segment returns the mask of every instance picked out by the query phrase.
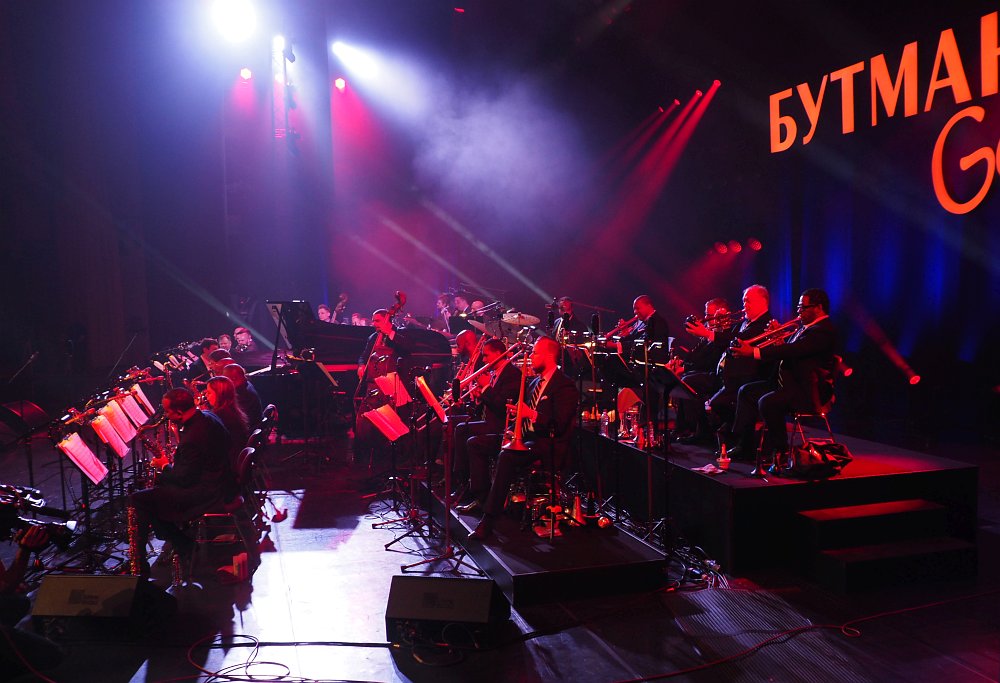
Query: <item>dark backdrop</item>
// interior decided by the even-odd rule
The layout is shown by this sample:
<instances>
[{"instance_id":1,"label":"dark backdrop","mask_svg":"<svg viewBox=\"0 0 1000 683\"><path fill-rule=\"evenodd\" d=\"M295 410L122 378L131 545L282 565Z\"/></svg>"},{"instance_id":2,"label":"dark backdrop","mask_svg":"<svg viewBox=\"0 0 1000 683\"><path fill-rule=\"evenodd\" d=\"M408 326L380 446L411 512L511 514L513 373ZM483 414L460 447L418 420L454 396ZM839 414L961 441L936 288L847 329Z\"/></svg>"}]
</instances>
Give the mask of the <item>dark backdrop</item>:
<instances>
[{"instance_id":1,"label":"dark backdrop","mask_svg":"<svg viewBox=\"0 0 1000 683\"><path fill-rule=\"evenodd\" d=\"M630 316L630 300L641 291L654 296L675 330L712 295L738 301L740 289L756 281L770 287L775 315L786 321L802 288L827 288L855 376L841 384L836 420L844 431L925 443L947 435L994 440L997 400L998 232L993 226L1000 203L992 190L978 208L960 217L941 209L930 182L931 152L946 121L968 105L985 107L985 122L962 127L949 154L948 179L957 193L970 197L982 174L959 172L957 156L998 144L997 96L979 97L979 18L996 8L989 2L708 3L683 1L466 3L419 1L270 2L261 6L259 38L239 49L223 44L204 21L204 2L90 2L7 2L0 9L0 70L3 74L0 172L2 377L9 377L37 350L36 361L3 391L4 400L29 395L53 407L92 391L113 368L142 362L151 350L249 323L266 336L272 333L260 303L271 297L333 302L342 290L351 296L348 312L388 305L395 289L409 292L414 314L430 313L434 292L470 281L502 294L505 303L542 316L547 297L564 295L615 310L603 322ZM769 151L768 97L807 81L815 93L823 75L884 52L893 71L907 42L919 44L919 114L884 118L872 128L866 69L856 83L856 132L841 133L839 91L830 83L814 140L776 155ZM613 152L658 107L708 89L716 78L722 83L664 181L643 211L642 156L619 168ZM370 47L414 70L387 101L368 90L328 52L334 38ZM973 98L956 104L947 89L938 91L931 111L922 111L940 33L954 28ZM289 131L284 129L270 72L269 37L280 30L294 43ZM763 250L712 255L713 243L760 238ZM914 387L889 356L893 350L924 379ZM805 132L806 118L789 100L784 106ZM245 64L255 71L250 84L240 84L236 71ZM344 73L350 86L340 95L330 82Z\"/></svg>"}]
</instances>

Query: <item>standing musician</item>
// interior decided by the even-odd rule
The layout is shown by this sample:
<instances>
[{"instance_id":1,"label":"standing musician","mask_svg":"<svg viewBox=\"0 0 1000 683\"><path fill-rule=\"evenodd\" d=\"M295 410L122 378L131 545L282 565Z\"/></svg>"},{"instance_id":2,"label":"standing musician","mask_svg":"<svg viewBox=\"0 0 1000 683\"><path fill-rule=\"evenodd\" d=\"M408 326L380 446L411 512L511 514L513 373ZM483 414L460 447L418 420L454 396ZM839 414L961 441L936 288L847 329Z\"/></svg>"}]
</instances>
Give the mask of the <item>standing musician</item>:
<instances>
[{"instance_id":1,"label":"standing musician","mask_svg":"<svg viewBox=\"0 0 1000 683\"><path fill-rule=\"evenodd\" d=\"M150 528L160 538L171 542L175 551L182 558L189 558L195 541L184 533L178 525L193 519L225 502L225 493L232 488L233 473L228 460L230 437L221 420L213 414L200 411L195 407L194 394L186 388L175 388L167 392L162 399L164 416L178 426L179 438L172 465L168 465L158 476L154 487L132 493L130 503L136 511L135 547L138 557L132 559L140 568L140 575L148 576L149 568L146 558L146 545Z\"/></svg>"},{"instance_id":2,"label":"standing musician","mask_svg":"<svg viewBox=\"0 0 1000 683\"><path fill-rule=\"evenodd\" d=\"M829 297L825 291L818 289L806 289L800 296L797 309L801 326L785 343L758 348L740 339L732 351L733 356L739 358L753 358L760 361L779 361L777 388L771 382L752 382L743 386L739 392L734 430L741 438L741 448L746 453L751 452L753 429L758 413L766 427L766 439L763 445L762 457L775 456L776 460L788 452L785 416L793 411L816 412L832 398L832 376L835 365L835 353L837 342L837 332L829 316Z\"/></svg>"},{"instance_id":3,"label":"standing musician","mask_svg":"<svg viewBox=\"0 0 1000 683\"><path fill-rule=\"evenodd\" d=\"M452 297L446 293L442 293L437 298L435 303L436 309L434 318L431 324L432 329L436 329L450 335L449 321L452 309Z\"/></svg>"},{"instance_id":4,"label":"standing musician","mask_svg":"<svg viewBox=\"0 0 1000 683\"><path fill-rule=\"evenodd\" d=\"M646 366L636 365L634 371L637 381L644 385L644 423L657 428L660 404L660 397L665 387L661 373L655 372L657 363L665 364L669 354L669 327L667 322L656 310L649 295L640 295L633 301L633 311L643 325L633 333L634 338L642 339L644 350L635 349L632 359L634 363L643 362ZM653 344L660 344L655 349Z\"/></svg>"},{"instance_id":5,"label":"standing musician","mask_svg":"<svg viewBox=\"0 0 1000 683\"><path fill-rule=\"evenodd\" d=\"M377 432L361 414L365 411L379 407L387 398L377 388L375 380L390 373L398 371L399 360L409 354L405 332L394 327L392 319L393 313L386 309L377 309L372 316L372 321L375 332L371 334L358 361L358 370L359 384L357 397L358 402L355 435L357 441L363 444ZM375 400L378 405L369 405L370 400Z\"/></svg>"},{"instance_id":6,"label":"standing musician","mask_svg":"<svg viewBox=\"0 0 1000 683\"><path fill-rule=\"evenodd\" d=\"M483 518L471 536L482 542L491 536L496 518L501 512L510 485L514 479L517 468L540 458L553 457L550 466L557 470L561 469L567 459L574 418L577 412L579 395L573 381L558 369L559 344L550 337L542 337L535 342L531 355L531 366L536 375L526 387L527 402L507 408L526 420L525 436L528 451L502 450L499 456L495 477L485 501ZM488 465L487 457L474 457L470 451L470 467L473 481L485 481Z\"/></svg>"},{"instance_id":7,"label":"standing musician","mask_svg":"<svg viewBox=\"0 0 1000 683\"><path fill-rule=\"evenodd\" d=\"M317 307L317 319L322 322L330 323L337 322L332 319L332 312L330 308L327 304L319 304Z\"/></svg>"},{"instance_id":8,"label":"standing musician","mask_svg":"<svg viewBox=\"0 0 1000 683\"><path fill-rule=\"evenodd\" d=\"M482 355L485 366L501 367L484 373L473 380L469 390L472 399L482 410L481 419L468 422L458 422L455 428L453 470L455 480L460 486L469 479L469 452L475 451L477 460L487 462L490 455L496 453L500 447L505 425L508 402L516 401L520 386L520 373L513 363L501 360L507 350L502 340L491 338L483 344ZM489 485L488 476L480 469L474 486L470 485L468 493L458 502L467 513L477 508L485 501Z\"/></svg>"}]
</instances>

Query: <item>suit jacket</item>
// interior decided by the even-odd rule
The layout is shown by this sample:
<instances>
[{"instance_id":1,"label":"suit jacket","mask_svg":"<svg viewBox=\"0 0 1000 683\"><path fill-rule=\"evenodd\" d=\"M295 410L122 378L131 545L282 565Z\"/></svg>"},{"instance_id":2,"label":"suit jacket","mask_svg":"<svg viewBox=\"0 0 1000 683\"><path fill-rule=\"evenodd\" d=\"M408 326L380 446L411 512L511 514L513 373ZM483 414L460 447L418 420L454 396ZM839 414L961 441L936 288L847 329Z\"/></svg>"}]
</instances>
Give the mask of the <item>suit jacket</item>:
<instances>
[{"instance_id":1,"label":"suit jacket","mask_svg":"<svg viewBox=\"0 0 1000 683\"><path fill-rule=\"evenodd\" d=\"M562 317L558 317L555 322L553 328L553 335L557 338L563 329L570 333L585 333L590 331L589 326L582 320L574 314L567 323Z\"/></svg>"},{"instance_id":2,"label":"suit jacket","mask_svg":"<svg viewBox=\"0 0 1000 683\"><path fill-rule=\"evenodd\" d=\"M157 478L156 486L170 489L169 502L165 509L159 511L159 516L169 521L183 521L192 519L225 502L224 498L233 475L228 456L230 437L221 420L213 414L196 410L193 416L180 426L178 447L175 452L173 465L165 469Z\"/></svg>"},{"instance_id":3,"label":"suit jacket","mask_svg":"<svg viewBox=\"0 0 1000 683\"><path fill-rule=\"evenodd\" d=\"M578 403L578 391L573 381L560 370L556 370L538 401L536 408L538 415L532 426L537 437L547 437L552 427L556 443L568 443L570 437ZM542 377L534 377L525 389L526 403Z\"/></svg>"},{"instance_id":4,"label":"suit jacket","mask_svg":"<svg viewBox=\"0 0 1000 683\"><path fill-rule=\"evenodd\" d=\"M752 381L771 379L776 364L762 360L758 361L751 357L747 358L738 358L728 355L722 374L725 383L734 388ZM758 336L766 331L768 325L773 318L769 311L756 319L745 324L740 323L724 331L721 335L717 335L717 340L722 340L727 348L734 339L747 340Z\"/></svg>"},{"instance_id":5,"label":"suit jacket","mask_svg":"<svg viewBox=\"0 0 1000 683\"><path fill-rule=\"evenodd\" d=\"M506 407L508 401L516 401L520 390L521 372L509 362L500 373L493 385L484 390L480 400L483 407L483 418L487 426L486 433L497 434L502 434L506 424Z\"/></svg>"},{"instance_id":6,"label":"suit jacket","mask_svg":"<svg viewBox=\"0 0 1000 683\"><path fill-rule=\"evenodd\" d=\"M834 357L838 343L836 329L828 316L806 328L789 342L760 349L761 361L779 361L778 378L780 386L793 394L799 409L817 411L833 397L832 377L835 361Z\"/></svg>"}]
</instances>

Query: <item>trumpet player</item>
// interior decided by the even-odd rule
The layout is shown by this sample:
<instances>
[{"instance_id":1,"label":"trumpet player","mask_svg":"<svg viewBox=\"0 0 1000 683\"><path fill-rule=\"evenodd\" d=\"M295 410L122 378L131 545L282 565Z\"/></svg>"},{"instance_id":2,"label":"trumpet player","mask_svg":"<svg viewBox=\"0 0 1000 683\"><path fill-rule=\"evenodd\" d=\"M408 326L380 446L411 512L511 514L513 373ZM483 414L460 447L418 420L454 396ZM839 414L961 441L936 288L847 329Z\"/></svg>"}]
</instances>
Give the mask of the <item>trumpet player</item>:
<instances>
[{"instance_id":1,"label":"trumpet player","mask_svg":"<svg viewBox=\"0 0 1000 683\"><path fill-rule=\"evenodd\" d=\"M837 333L829 315L829 297L825 291L818 289L806 289L800 296L797 308L799 327L783 344L771 344L761 348L740 340L732 350L734 357L779 362L777 387L770 382L751 382L739 390L734 430L741 438L741 450L748 454L752 449L753 428L759 415L766 427L763 458L774 456L777 463L788 451L785 416L793 411L816 412L832 398L832 372L834 368Z\"/></svg>"},{"instance_id":2,"label":"trumpet player","mask_svg":"<svg viewBox=\"0 0 1000 683\"><path fill-rule=\"evenodd\" d=\"M731 321L735 314L730 314L730 304L723 298L713 298L704 304L704 316L703 320L687 319L684 330L698 339L697 344L678 359L680 365L671 367L697 394L697 398L681 400L678 407L677 430L678 440L685 443L695 443L708 436L709 431L705 414L705 402L721 388L722 376L717 370L720 359L728 348L728 336L734 326Z\"/></svg>"},{"instance_id":3,"label":"trumpet player","mask_svg":"<svg viewBox=\"0 0 1000 683\"><path fill-rule=\"evenodd\" d=\"M717 372L721 385L705 404L711 422L715 428L728 433L735 417L737 398L740 388L747 383L772 379L775 363L758 361L752 358L738 358L728 352L728 347L736 340L746 340L758 337L766 331L773 320L769 307L769 291L763 285L755 284L744 289L742 298L744 315L742 321L735 326L712 334L710 338L720 340L726 350L720 359Z\"/></svg>"},{"instance_id":4,"label":"trumpet player","mask_svg":"<svg viewBox=\"0 0 1000 683\"><path fill-rule=\"evenodd\" d=\"M510 485L514 479L517 468L539 459L553 458L548 464L558 472L568 455L571 432L578 405L578 393L574 382L558 368L559 344L550 337L542 337L535 342L530 358L531 366L537 375L525 386L525 403L509 408L526 420L525 439L528 450L503 450L500 454L494 479L485 501L483 518L471 536L482 542L491 536L496 519L501 512ZM470 466L474 483L479 484L487 479L488 459L484 457L470 458Z\"/></svg>"}]
</instances>

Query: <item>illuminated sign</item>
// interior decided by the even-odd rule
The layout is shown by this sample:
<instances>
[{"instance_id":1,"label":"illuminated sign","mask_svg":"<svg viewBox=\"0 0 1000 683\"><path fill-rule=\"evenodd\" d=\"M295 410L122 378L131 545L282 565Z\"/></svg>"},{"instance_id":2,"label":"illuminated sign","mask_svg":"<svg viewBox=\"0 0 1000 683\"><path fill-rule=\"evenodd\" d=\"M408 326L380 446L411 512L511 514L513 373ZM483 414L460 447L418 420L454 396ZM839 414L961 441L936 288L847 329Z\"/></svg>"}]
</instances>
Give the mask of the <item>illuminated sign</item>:
<instances>
[{"instance_id":1,"label":"illuminated sign","mask_svg":"<svg viewBox=\"0 0 1000 683\"><path fill-rule=\"evenodd\" d=\"M941 31L921 110L918 88L918 45L916 41L906 45L900 55L895 73L891 72L884 53L824 75L816 89L806 82L773 94L769 97L770 149L773 154L788 150L798 141L805 146L813 139L820 117L830 89L839 88L841 99L840 116L842 134L852 133L856 126L856 83L869 83L870 126L875 127L883 118L892 118L902 111L904 118L930 111L936 100L949 95L954 104L963 104L974 99L953 28ZM980 187L971 198L954 198L945 181L945 147L954 128L969 119L981 124L986 112L982 106L968 106L951 117L938 136L932 155L931 174L935 194L942 207L955 214L968 213L977 207L987 195L1000 168L1000 147L981 147L961 157L958 162L960 171L973 171L984 177ZM998 40L998 11L980 18L979 84L978 95L981 99L998 93L998 62L1000 55ZM799 121L787 112L790 104L797 99L804 112L808 127L800 137Z\"/></svg>"}]
</instances>

